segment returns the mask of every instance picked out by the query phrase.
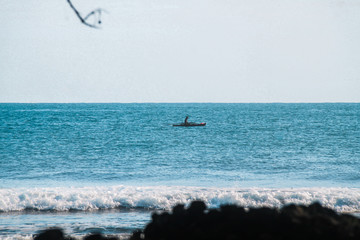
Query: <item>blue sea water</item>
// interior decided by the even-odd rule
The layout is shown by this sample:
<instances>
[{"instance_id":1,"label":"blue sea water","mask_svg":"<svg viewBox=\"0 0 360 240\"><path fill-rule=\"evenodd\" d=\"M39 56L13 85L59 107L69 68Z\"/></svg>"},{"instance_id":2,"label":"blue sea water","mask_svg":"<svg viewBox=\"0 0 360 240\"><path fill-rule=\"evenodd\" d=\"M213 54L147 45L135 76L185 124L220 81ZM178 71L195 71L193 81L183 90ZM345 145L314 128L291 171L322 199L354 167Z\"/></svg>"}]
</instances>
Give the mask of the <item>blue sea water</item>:
<instances>
[{"instance_id":1,"label":"blue sea water","mask_svg":"<svg viewBox=\"0 0 360 240\"><path fill-rule=\"evenodd\" d=\"M142 228L149 221L151 211L169 209L177 203L187 204L195 199L202 199L211 207L217 207L222 204L233 203L249 207L267 206L278 207L288 203L309 204L315 200L337 211L359 214L360 210L360 103L279 104L217 104L213 103L163 104L135 104L0 104L0 239L29 238L39 230L52 226L63 227L68 234L81 236L93 231L114 234L124 237L137 228ZM173 127L172 124L182 122L187 114L191 122L207 122L206 127Z\"/></svg>"}]
</instances>

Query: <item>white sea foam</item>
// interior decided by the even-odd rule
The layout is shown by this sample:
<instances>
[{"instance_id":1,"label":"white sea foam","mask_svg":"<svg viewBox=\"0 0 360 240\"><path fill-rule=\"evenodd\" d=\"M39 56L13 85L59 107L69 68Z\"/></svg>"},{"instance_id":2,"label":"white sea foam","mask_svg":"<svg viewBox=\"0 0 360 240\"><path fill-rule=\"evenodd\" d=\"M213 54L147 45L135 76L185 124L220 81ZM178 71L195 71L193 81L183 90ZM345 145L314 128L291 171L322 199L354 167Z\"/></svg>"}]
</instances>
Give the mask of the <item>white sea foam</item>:
<instances>
[{"instance_id":1,"label":"white sea foam","mask_svg":"<svg viewBox=\"0 0 360 240\"><path fill-rule=\"evenodd\" d=\"M114 186L110 187L71 187L67 188L63 187L53 188L33 188L29 189L19 188L0 189L0 212L22 211L27 209L59 211L78 210L89 210L119 208L134 208L169 209L179 203L188 204L193 200L197 199L205 201L209 207L218 207L224 204L237 204L246 207L258 207L262 206L277 207L281 207L282 205L292 203L308 205L316 201L339 212L360 212L360 189L356 188L298 188L294 189L242 188L207 188L176 186L169 187L165 186L142 187L128 186Z\"/></svg>"}]
</instances>

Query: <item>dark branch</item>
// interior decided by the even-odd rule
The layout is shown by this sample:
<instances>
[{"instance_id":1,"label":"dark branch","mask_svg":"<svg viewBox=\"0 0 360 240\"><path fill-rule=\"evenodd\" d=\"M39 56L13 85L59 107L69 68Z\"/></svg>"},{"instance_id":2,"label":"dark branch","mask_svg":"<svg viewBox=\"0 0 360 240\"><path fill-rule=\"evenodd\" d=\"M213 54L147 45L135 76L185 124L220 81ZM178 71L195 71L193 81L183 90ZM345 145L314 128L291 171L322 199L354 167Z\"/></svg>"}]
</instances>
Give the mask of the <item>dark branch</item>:
<instances>
[{"instance_id":1,"label":"dark branch","mask_svg":"<svg viewBox=\"0 0 360 240\"><path fill-rule=\"evenodd\" d=\"M101 13L106 11L100 8L94 10L87 15L83 18L79 12L74 6L71 1L72 0L67 0L67 1L77 16L83 24L89 27L95 28L99 28L99 26L102 22L101 21ZM92 24L88 22L88 19L92 17L94 17L94 23Z\"/></svg>"}]
</instances>

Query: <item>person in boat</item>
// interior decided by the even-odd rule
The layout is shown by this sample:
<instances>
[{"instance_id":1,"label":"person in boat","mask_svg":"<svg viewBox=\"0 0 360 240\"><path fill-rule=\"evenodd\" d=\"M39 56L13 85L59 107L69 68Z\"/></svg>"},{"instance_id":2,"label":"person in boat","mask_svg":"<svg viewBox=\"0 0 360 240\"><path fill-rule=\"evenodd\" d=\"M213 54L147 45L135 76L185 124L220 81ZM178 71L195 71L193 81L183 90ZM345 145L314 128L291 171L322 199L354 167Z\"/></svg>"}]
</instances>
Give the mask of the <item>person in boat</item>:
<instances>
[{"instance_id":1,"label":"person in boat","mask_svg":"<svg viewBox=\"0 0 360 240\"><path fill-rule=\"evenodd\" d=\"M184 125L189 125L188 120L189 117L187 115L184 122Z\"/></svg>"}]
</instances>

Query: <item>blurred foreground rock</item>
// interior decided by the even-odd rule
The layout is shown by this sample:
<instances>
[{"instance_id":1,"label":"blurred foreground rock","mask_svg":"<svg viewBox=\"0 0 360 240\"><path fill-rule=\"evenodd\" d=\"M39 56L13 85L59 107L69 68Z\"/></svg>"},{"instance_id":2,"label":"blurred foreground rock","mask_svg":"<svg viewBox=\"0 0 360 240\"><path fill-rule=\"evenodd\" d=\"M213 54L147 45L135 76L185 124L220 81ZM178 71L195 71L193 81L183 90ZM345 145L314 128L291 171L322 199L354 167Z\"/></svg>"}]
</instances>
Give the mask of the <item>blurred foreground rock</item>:
<instances>
[{"instance_id":1,"label":"blurred foreground rock","mask_svg":"<svg viewBox=\"0 0 360 240\"><path fill-rule=\"evenodd\" d=\"M360 239L360 219L348 214L338 214L333 210L323 207L319 203L314 203L310 206L294 205L287 205L280 209L270 208L253 208L247 209L233 205L226 205L222 206L218 209L207 209L206 205L200 201L195 201L187 208L183 205L178 205L173 208L172 212L154 213L152 216L152 221L146 226L144 230L140 230L133 233L129 240L215 240L233 240L237 239L252 240L278 240L293 239L297 240L304 239L337 239L341 240ZM52 239L73 239L64 237L63 233L58 229L56 234L53 229L44 231L34 238L35 240ZM87 236L83 240L97 239L101 240L106 239L118 239L95 234ZM53 234L54 238L47 238L48 234Z\"/></svg>"},{"instance_id":2,"label":"blurred foreground rock","mask_svg":"<svg viewBox=\"0 0 360 240\"><path fill-rule=\"evenodd\" d=\"M131 240L194 240L216 240L223 239L227 240L238 239L247 239L251 240L258 239L268 240L273 239L343 239L360 239L360 219L350 215L344 214L339 215L335 211L323 207L319 204L315 203L309 206L293 205L287 205L281 209L267 208L251 208L246 210L242 207L231 205L222 206L220 209L214 209L206 210L206 206L203 202L197 201L191 204L189 208L185 209L183 205L179 205L173 208L172 213L153 214L151 222L146 226L144 230L133 233Z\"/></svg>"},{"instance_id":3,"label":"blurred foreground rock","mask_svg":"<svg viewBox=\"0 0 360 240\"><path fill-rule=\"evenodd\" d=\"M55 228L53 229L49 229L42 231L34 237L34 240L76 240L76 238L65 236L62 230L63 229ZM116 237L107 237L97 233L93 233L95 234L91 234L84 237L83 240L118 240L118 238Z\"/></svg>"}]
</instances>

